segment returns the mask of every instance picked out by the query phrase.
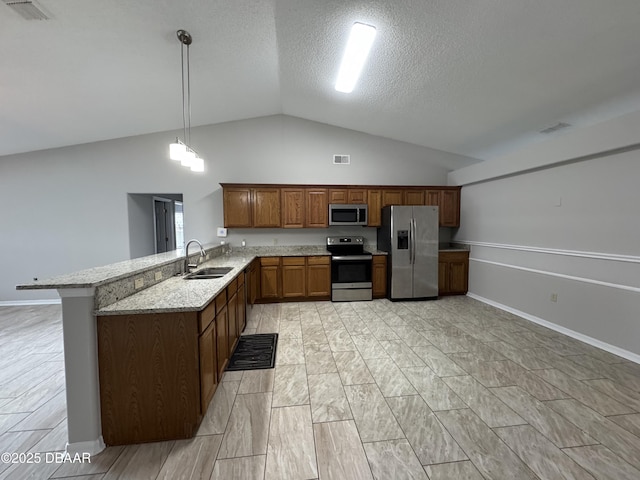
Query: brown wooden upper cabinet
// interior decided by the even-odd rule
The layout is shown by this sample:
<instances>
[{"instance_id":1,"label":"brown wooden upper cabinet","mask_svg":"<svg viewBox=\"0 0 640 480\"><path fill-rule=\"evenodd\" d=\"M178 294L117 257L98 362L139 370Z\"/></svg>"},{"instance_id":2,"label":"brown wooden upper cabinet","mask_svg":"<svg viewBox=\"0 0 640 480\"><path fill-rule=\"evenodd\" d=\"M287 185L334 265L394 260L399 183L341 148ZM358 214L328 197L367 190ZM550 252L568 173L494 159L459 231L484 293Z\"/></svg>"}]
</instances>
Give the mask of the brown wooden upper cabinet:
<instances>
[{"instance_id":1,"label":"brown wooden upper cabinet","mask_svg":"<svg viewBox=\"0 0 640 480\"><path fill-rule=\"evenodd\" d=\"M328 226L328 190L324 188L306 188L306 213L304 225L305 227L316 228L323 228Z\"/></svg>"},{"instance_id":2,"label":"brown wooden upper cabinet","mask_svg":"<svg viewBox=\"0 0 640 480\"><path fill-rule=\"evenodd\" d=\"M426 192L426 205L439 206L439 225L445 227L459 227L460 223L460 187L451 187L446 189L442 188L438 189L428 189Z\"/></svg>"},{"instance_id":3,"label":"brown wooden upper cabinet","mask_svg":"<svg viewBox=\"0 0 640 480\"><path fill-rule=\"evenodd\" d=\"M368 204L368 226L376 227L381 225L381 209L388 205L431 205L438 206L440 211L440 226L449 227L458 227L460 220L460 187L445 187L394 186L392 189L381 186L369 187L348 187L325 185L272 185L250 184L221 184L223 188L224 222L225 227L238 228L328 228L328 205L332 203L361 204Z\"/></svg>"},{"instance_id":4,"label":"brown wooden upper cabinet","mask_svg":"<svg viewBox=\"0 0 640 480\"><path fill-rule=\"evenodd\" d=\"M373 227L381 226L382 191L380 189L369 189L367 192L368 216L368 226Z\"/></svg>"},{"instance_id":5,"label":"brown wooden upper cabinet","mask_svg":"<svg viewBox=\"0 0 640 480\"><path fill-rule=\"evenodd\" d=\"M281 211L281 189L277 187L243 187L232 186L223 188L224 223L225 227L246 228L256 227L261 228L276 228L282 226Z\"/></svg>"},{"instance_id":6,"label":"brown wooden upper cabinet","mask_svg":"<svg viewBox=\"0 0 640 480\"><path fill-rule=\"evenodd\" d=\"M281 188L281 195L282 219L282 228L303 228L305 225L305 189L301 188Z\"/></svg>"},{"instance_id":7,"label":"brown wooden upper cabinet","mask_svg":"<svg viewBox=\"0 0 640 480\"><path fill-rule=\"evenodd\" d=\"M403 205L404 193L403 189L400 188L396 189L386 189L382 190L382 202L381 206L382 208L389 205Z\"/></svg>"},{"instance_id":8,"label":"brown wooden upper cabinet","mask_svg":"<svg viewBox=\"0 0 640 480\"><path fill-rule=\"evenodd\" d=\"M260 187L252 190L252 194L253 227L264 228L276 228L281 226L281 209L280 188Z\"/></svg>"},{"instance_id":9,"label":"brown wooden upper cabinet","mask_svg":"<svg viewBox=\"0 0 640 480\"><path fill-rule=\"evenodd\" d=\"M363 188L329 188L329 203L334 204L367 204L367 190Z\"/></svg>"},{"instance_id":10,"label":"brown wooden upper cabinet","mask_svg":"<svg viewBox=\"0 0 640 480\"><path fill-rule=\"evenodd\" d=\"M251 189L242 187L229 187L223 189L223 197L224 223L225 227L248 228L253 226L251 211Z\"/></svg>"},{"instance_id":11,"label":"brown wooden upper cabinet","mask_svg":"<svg viewBox=\"0 0 640 480\"><path fill-rule=\"evenodd\" d=\"M404 193L404 205L425 205L425 190L406 190Z\"/></svg>"}]
</instances>

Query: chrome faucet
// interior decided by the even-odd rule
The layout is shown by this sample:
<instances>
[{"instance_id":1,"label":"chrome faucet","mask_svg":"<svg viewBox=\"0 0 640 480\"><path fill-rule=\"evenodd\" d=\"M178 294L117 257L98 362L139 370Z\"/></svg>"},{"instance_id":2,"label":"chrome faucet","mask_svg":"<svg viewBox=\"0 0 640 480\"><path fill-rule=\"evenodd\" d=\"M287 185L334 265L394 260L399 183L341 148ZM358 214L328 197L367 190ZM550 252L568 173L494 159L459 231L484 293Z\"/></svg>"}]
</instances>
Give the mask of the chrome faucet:
<instances>
[{"instance_id":1,"label":"chrome faucet","mask_svg":"<svg viewBox=\"0 0 640 480\"><path fill-rule=\"evenodd\" d=\"M190 273L191 269L198 267L198 259L195 264L189 264L189 257L188 253L189 247L191 243L196 243L200 248L200 258L204 258L206 254L201 243L197 239L192 239L186 244L185 248L184 273Z\"/></svg>"}]
</instances>

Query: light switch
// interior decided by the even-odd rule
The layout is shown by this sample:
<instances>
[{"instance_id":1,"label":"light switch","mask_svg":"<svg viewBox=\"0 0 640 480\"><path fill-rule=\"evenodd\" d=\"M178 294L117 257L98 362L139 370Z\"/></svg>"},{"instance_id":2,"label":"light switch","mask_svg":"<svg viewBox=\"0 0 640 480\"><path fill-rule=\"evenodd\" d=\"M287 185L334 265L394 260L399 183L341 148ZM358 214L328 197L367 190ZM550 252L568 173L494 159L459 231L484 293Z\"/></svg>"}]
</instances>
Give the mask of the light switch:
<instances>
[{"instance_id":1,"label":"light switch","mask_svg":"<svg viewBox=\"0 0 640 480\"><path fill-rule=\"evenodd\" d=\"M217 230L217 236L220 237L227 237L227 228L222 227L218 227Z\"/></svg>"}]
</instances>

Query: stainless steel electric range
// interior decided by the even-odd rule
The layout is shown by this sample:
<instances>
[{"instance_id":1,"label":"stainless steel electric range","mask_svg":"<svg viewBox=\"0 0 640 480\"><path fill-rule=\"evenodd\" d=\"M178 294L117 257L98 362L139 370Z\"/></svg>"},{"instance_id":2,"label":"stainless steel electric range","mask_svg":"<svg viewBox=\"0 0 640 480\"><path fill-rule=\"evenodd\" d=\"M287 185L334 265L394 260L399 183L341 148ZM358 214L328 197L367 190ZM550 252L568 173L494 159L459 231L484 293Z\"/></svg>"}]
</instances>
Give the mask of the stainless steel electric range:
<instances>
[{"instance_id":1,"label":"stainless steel electric range","mask_svg":"<svg viewBox=\"0 0 640 480\"><path fill-rule=\"evenodd\" d=\"M372 299L372 253L364 251L364 236L332 236L327 238L327 249L331 254L331 282L332 290L331 297L332 301L363 301Z\"/></svg>"}]
</instances>

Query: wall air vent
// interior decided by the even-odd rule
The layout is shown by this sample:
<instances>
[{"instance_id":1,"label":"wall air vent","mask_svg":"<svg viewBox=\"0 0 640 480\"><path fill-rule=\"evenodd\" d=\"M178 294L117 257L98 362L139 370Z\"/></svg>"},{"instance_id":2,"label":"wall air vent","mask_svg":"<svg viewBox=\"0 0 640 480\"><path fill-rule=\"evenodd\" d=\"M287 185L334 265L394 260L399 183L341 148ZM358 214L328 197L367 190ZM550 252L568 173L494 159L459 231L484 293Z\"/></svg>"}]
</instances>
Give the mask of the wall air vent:
<instances>
[{"instance_id":1,"label":"wall air vent","mask_svg":"<svg viewBox=\"0 0 640 480\"><path fill-rule=\"evenodd\" d=\"M540 133L545 134L549 134L568 127L572 125L562 122L560 122L555 125L544 129L540 131Z\"/></svg>"},{"instance_id":2,"label":"wall air vent","mask_svg":"<svg viewBox=\"0 0 640 480\"><path fill-rule=\"evenodd\" d=\"M350 164L350 155L339 155L337 154L333 156L333 164L341 164L343 165Z\"/></svg>"},{"instance_id":3,"label":"wall air vent","mask_svg":"<svg viewBox=\"0 0 640 480\"><path fill-rule=\"evenodd\" d=\"M3 0L3 2L23 18L27 20L48 20L49 18L33 1L27 0Z\"/></svg>"}]
</instances>

